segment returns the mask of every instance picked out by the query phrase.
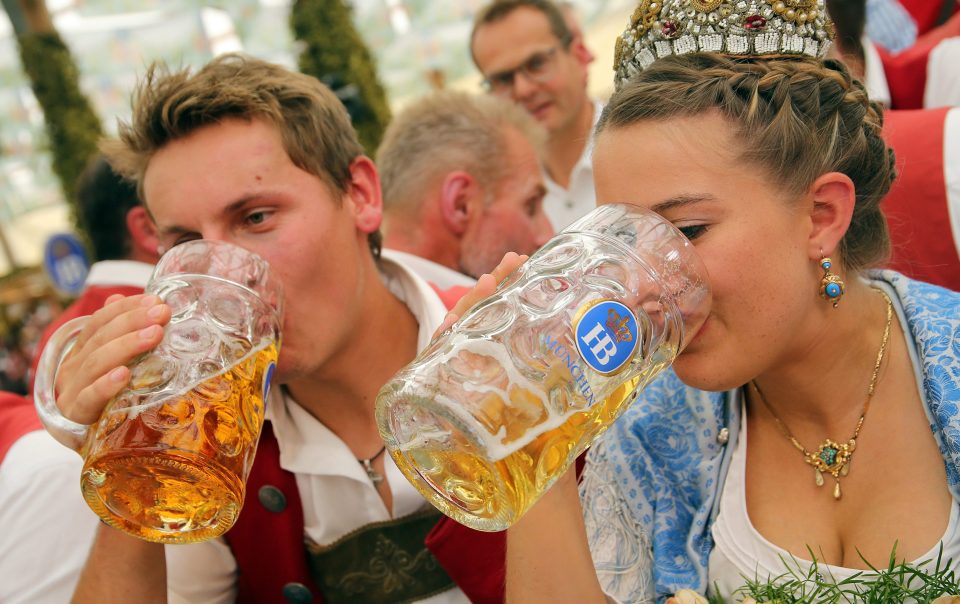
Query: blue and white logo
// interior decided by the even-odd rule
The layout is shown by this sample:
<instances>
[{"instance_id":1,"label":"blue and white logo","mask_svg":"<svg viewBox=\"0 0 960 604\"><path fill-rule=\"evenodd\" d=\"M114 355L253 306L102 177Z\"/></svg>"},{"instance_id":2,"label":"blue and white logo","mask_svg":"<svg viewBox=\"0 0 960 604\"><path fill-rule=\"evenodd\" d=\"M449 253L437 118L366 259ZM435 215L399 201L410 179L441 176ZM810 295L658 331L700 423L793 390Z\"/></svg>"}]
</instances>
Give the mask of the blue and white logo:
<instances>
[{"instance_id":1,"label":"blue and white logo","mask_svg":"<svg viewBox=\"0 0 960 604\"><path fill-rule=\"evenodd\" d=\"M632 359L638 347L639 331L637 318L628 306L616 301L605 300L590 307L582 316L574 328L577 349L584 362L595 371L604 375L612 375L622 370Z\"/></svg>"},{"instance_id":2,"label":"blue and white logo","mask_svg":"<svg viewBox=\"0 0 960 604\"><path fill-rule=\"evenodd\" d=\"M44 268L56 288L62 292L71 295L78 295L83 289L90 265L84 247L78 238L71 234L57 234L50 237L46 243L44 254Z\"/></svg>"}]
</instances>

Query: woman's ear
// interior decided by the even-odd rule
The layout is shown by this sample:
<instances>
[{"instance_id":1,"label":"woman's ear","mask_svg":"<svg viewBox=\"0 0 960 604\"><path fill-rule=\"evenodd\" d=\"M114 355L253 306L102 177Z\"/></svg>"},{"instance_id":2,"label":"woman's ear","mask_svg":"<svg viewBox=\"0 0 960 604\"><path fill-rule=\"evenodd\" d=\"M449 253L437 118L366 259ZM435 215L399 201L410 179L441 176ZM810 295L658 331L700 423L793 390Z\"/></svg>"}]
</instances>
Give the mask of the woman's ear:
<instances>
[{"instance_id":1,"label":"woman's ear","mask_svg":"<svg viewBox=\"0 0 960 604\"><path fill-rule=\"evenodd\" d=\"M837 172L831 172L822 175L813 182L810 189L812 200L811 221L812 227L809 240L808 253L812 260L818 260L824 255L828 256L835 253L850 224L856 203L856 192L853 182L847 175Z\"/></svg>"}]
</instances>

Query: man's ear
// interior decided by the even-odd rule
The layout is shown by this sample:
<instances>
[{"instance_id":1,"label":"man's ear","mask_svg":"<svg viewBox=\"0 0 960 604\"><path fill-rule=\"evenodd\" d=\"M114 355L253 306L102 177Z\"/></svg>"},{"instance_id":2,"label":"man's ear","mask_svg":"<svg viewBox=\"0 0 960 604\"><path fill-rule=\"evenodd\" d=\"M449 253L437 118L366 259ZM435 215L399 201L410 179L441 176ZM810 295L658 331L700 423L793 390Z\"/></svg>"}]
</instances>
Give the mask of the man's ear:
<instances>
[{"instance_id":1,"label":"man's ear","mask_svg":"<svg viewBox=\"0 0 960 604\"><path fill-rule=\"evenodd\" d=\"M446 175L443 179L440 186L440 203L443 222L448 230L457 236L462 236L467 229L475 212L475 200L482 195L479 184L472 175L464 171L454 171Z\"/></svg>"},{"instance_id":2,"label":"man's ear","mask_svg":"<svg viewBox=\"0 0 960 604\"><path fill-rule=\"evenodd\" d=\"M156 227L146 208L142 206L135 206L127 212L125 221L131 244L131 259L155 264L159 258L159 240Z\"/></svg>"},{"instance_id":3,"label":"man's ear","mask_svg":"<svg viewBox=\"0 0 960 604\"><path fill-rule=\"evenodd\" d=\"M824 255L835 254L843 237L848 230L855 207L856 199L855 185L847 175L837 172L831 172L822 175L814 181L808 193L812 198L811 223L812 227L809 238L808 253L811 259L818 260Z\"/></svg>"},{"instance_id":4,"label":"man's ear","mask_svg":"<svg viewBox=\"0 0 960 604\"><path fill-rule=\"evenodd\" d=\"M351 162L350 169L351 179L347 187L344 202L352 204L357 229L365 234L373 233L380 228L383 218L383 204L379 176L373 161L368 157L360 155Z\"/></svg>"},{"instance_id":5,"label":"man's ear","mask_svg":"<svg viewBox=\"0 0 960 604\"><path fill-rule=\"evenodd\" d=\"M586 46L582 35L575 35L570 44L570 52L584 68L594 61L596 57Z\"/></svg>"}]
</instances>

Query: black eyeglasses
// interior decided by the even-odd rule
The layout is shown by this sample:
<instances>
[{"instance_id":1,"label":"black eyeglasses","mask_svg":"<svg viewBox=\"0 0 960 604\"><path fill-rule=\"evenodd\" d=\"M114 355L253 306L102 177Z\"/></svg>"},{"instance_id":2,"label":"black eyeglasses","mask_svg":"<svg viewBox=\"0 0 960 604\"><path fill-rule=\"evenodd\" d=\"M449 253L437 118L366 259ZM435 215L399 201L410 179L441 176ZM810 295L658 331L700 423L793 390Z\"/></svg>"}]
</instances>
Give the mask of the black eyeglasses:
<instances>
[{"instance_id":1,"label":"black eyeglasses","mask_svg":"<svg viewBox=\"0 0 960 604\"><path fill-rule=\"evenodd\" d=\"M530 81L538 83L544 83L554 75L555 55L559 48L555 46L546 50L534 53L518 67L489 75L483 81L484 88L489 92L499 95L507 95L512 91L517 74L521 74Z\"/></svg>"}]
</instances>

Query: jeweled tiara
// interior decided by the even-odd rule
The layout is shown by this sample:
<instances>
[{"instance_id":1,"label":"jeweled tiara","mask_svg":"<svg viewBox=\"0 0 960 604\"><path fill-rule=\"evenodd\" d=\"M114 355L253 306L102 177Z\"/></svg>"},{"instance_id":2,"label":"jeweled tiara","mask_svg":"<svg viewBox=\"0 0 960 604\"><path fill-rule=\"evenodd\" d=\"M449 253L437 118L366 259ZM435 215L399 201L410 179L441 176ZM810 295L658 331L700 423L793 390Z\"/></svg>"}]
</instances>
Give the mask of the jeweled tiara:
<instances>
[{"instance_id":1,"label":"jeweled tiara","mask_svg":"<svg viewBox=\"0 0 960 604\"><path fill-rule=\"evenodd\" d=\"M685 54L695 52L713 52L735 56L750 56L769 57L795 55L823 57L829 48L833 35L833 26L828 17L822 0L775 0L771 2L755 0L641 0L630 18L630 25L617 39L615 53L615 82L618 87L625 81L660 58L673 54Z\"/></svg>"}]
</instances>

